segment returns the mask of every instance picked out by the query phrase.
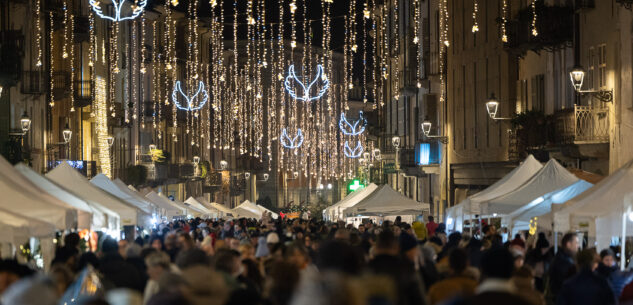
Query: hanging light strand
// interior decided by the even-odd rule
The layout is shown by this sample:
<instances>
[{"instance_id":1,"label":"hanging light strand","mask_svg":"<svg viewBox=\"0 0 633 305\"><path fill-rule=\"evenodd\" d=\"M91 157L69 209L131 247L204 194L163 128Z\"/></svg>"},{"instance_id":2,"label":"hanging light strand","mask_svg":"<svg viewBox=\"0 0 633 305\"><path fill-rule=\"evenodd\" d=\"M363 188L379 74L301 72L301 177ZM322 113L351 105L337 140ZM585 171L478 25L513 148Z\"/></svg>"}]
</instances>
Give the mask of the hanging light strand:
<instances>
[{"instance_id":1,"label":"hanging light strand","mask_svg":"<svg viewBox=\"0 0 633 305\"><path fill-rule=\"evenodd\" d=\"M75 94L74 81L74 38L73 40L74 32L74 15L71 14L69 17L70 31L71 34L69 47L70 49L69 61L70 65L70 113L75 112L74 103Z\"/></svg>"},{"instance_id":2,"label":"hanging light strand","mask_svg":"<svg viewBox=\"0 0 633 305\"><path fill-rule=\"evenodd\" d=\"M501 38L502 42L506 43L508 42L507 31L506 33L507 17L507 0L502 0L502 21L501 28L502 36Z\"/></svg>"},{"instance_id":3,"label":"hanging light strand","mask_svg":"<svg viewBox=\"0 0 633 305\"><path fill-rule=\"evenodd\" d=\"M55 106L54 90L54 55L55 51L54 46L54 21L53 12L49 12L49 28L50 26L49 35L49 42L50 46L49 59L50 63L49 64L49 71L50 93L49 91L50 97L49 105L51 108Z\"/></svg>"},{"instance_id":4,"label":"hanging light strand","mask_svg":"<svg viewBox=\"0 0 633 305\"><path fill-rule=\"evenodd\" d=\"M35 32L37 53L36 58L36 67L41 67L43 63L42 62L42 38L41 17L42 19L41 12L41 0L35 0L35 28L36 34Z\"/></svg>"},{"instance_id":5,"label":"hanging light strand","mask_svg":"<svg viewBox=\"0 0 633 305\"><path fill-rule=\"evenodd\" d=\"M531 26L531 32L532 36L538 36L537 24L537 20L536 3L537 0L532 0L531 7L533 16Z\"/></svg>"},{"instance_id":6,"label":"hanging light strand","mask_svg":"<svg viewBox=\"0 0 633 305\"><path fill-rule=\"evenodd\" d=\"M479 31L478 18L478 2L477 0L473 0L473 14L472 12L473 21L472 32L475 33Z\"/></svg>"}]
</instances>

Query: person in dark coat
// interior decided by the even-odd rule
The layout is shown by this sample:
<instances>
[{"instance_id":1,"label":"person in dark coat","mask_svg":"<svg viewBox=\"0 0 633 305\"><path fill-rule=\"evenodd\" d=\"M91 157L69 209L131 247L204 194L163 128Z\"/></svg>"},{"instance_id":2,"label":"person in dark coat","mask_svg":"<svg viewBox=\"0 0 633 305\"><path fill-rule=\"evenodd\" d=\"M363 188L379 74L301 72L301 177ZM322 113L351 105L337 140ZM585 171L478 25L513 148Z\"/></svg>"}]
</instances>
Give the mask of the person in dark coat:
<instances>
[{"instance_id":1,"label":"person in dark coat","mask_svg":"<svg viewBox=\"0 0 633 305\"><path fill-rule=\"evenodd\" d=\"M398 256L399 252L399 246L398 241L392 231L388 230L384 230L378 235L375 247L375 257L368 263L368 269L375 274L389 276L394 282L398 290L398 300L396 304L401 305L426 304L421 281L412 263Z\"/></svg>"},{"instance_id":2,"label":"person in dark coat","mask_svg":"<svg viewBox=\"0 0 633 305\"><path fill-rule=\"evenodd\" d=\"M620 271L615 261L615 252L608 247L600 252L600 261L596 270L596 273L605 279L606 279L613 291L615 296L620 296L625 286L630 282L633 276L631 272L624 272Z\"/></svg>"},{"instance_id":3,"label":"person in dark coat","mask_svg":"<svg viewBox=\"0 0 633 305\"><path fill-rule=\"evenodd\" d=\"M103 241L102 248L102 256L99 263L99 271L104 275L104 286L111 288L127 288L135 290L142 293L144 288L142 278L137 269L131 264L125 261L123 257L119 253L118 243L113 238L107 238Z\"/></svg>"},{"instance_id":4,"label":"person in dark coat","mask_svg":"<svg viewBox=\"0 0 633 305\"><path fill-rule=\"evenodd\" d=\"M563 236L561 246L550 267L549 278L549 290L546 298L551 301L556 300L558 294L565 280L575 274L576 270L574 260L574 258L578 250L578 239L576 233L568 233Z\"/></svg>"},{"instance_id":5,"label":"person in dark coat","mask_svg":"<svg viewBox=\"0 0 633 305\"><path fill-rule=\"evenodd\" d=\"M616 298L607 280L600 276L594 272L598 265L598 257L594 248L586 249L580 252L577 257L579 272L564 283L558 295L556 305L563 305L582 304L585 305L607 305L616 304Z\"/></svg>"}]
</instances>

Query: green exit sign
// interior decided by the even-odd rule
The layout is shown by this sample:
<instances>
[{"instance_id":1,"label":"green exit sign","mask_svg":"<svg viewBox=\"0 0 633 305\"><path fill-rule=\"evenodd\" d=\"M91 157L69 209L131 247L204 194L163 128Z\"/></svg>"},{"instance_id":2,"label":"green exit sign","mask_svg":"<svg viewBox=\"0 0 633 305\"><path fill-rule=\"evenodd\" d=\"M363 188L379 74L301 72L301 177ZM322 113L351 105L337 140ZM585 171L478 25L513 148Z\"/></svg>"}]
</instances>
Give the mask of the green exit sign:
<instances>
[{"instance_id":1,"label":"green exit sign","mask_svg":"<svg viewBox=\"0 0 633 305\"><path fill-rule=\"evenodd\" d=\"M355 179L351 181L350 182L348 185L348 191L351 192L361 189L365 187L365 185L361 183L359 179Z\"/></svg>"}]
</instances>

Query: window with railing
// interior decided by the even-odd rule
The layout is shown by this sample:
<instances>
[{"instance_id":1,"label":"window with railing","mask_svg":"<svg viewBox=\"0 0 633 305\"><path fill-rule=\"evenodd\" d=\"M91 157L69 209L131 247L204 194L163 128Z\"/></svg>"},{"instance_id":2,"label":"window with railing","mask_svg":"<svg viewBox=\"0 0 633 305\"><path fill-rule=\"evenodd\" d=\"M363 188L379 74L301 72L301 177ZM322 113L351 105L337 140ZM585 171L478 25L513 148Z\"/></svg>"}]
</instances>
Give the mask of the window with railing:
<instances>
[{"instance_id":1,"label":"window with railing","mask_svg":"<svg viewBox=\"0 0 633 305\"><path fill-rule=\"evenodd\" d=\"M22 94L41 94L45 92L45 86L43 77L43 73L40 71L23 71L22 75L21 90Z\"/></svg>"},{"instance_id":2,"label":"window with railing","mask_svg":"<svg viewBox=\"0 0 633 305\"><path fill-rule=\"evenodd\" d=\"M603 44L598 46L598 68L599 80L598 84L600 88L603 88L607 86L606 81L606 49L606 44Z\"/></svg>"}]
</instances>

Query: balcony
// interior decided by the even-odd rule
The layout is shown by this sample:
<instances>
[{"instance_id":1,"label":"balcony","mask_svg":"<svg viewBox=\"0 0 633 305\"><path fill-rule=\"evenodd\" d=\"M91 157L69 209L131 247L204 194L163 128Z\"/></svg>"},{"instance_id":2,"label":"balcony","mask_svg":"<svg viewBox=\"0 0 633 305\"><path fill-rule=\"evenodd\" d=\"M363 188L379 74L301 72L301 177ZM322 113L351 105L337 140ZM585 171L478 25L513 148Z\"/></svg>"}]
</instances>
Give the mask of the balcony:
<instances>
[{"instance_id":1,"label":"balcony","mask_svg":"<svg viewBox=\"0 0 633 305\"><path fill-rule=\"evenodd\" d=\"M573 39L573 21L574 11L572 6L545 6L542 1L536 2L536 10L538 17L537 37L532 34L532 20L533 16L531 6L526 7L518 12L515 18L508 21L507 25L508 41L504 47L512 54L520 56L524 55L529 51L537 52L541 50L550 51L563 48L570 47Z\"/></svg>"},{"instance_id":2,"label":"balcony","mask_svg":"<svg viewBox=\"0 0 633 305\"><path fill-rule=\"evenodd\" d=\"M70 74L66 71L58 71L53 73L52 77L53 81L53 93L56 99L65 97L69 93L70 89Z\"/></svg>"},{"instance_id":3,"label":"balcony","mask_svg":"<svg viewBox=\"0 0 633 305\"><path fill-rule=\"evenodd\" d=\"M609 130L610 126L609 111L609 107L580 106L576 105L573 109L562 110L555 113L556 121L556 128L557 142L564 144L590 144L609 143Z\"/></svg>"},{"instance_id":4,"label":"balcony","mask_svg":"<svg viewBox=\"0 0 633 305\"><path fill-rule=\"evenodd\" d=\"M194 168L192 164L174 164L160 163L144 162L140 164L147 168L147 181L161 181L170 180L181 181L185 179L190 178L194 176Z\"/></svg>"},{"instance_id":5,"label":"balcony","mask_svg":"<svg viewBox=\"0 0 633 305\"><path fill-rule=\"evenodd\" d=\"M22 75L21 86L20 90L22 94L27 94L40 95L46 93L46 86L44 80L44 76L43 72L39 71L23 71Z\"/></svg>"},{"instance_id":6,"label":"balcony","mask_svg":"<svg viewBox=\"0 0 633 305\"><path fill-rule=\"evenodd\" d=\"M75 101L74 106L79 108L84 107L90 105L92 101L93 91L93 85L92 81L83 81L79 80L73 82L74 86L74 97Z\"/></svg>"}]
</instances>

